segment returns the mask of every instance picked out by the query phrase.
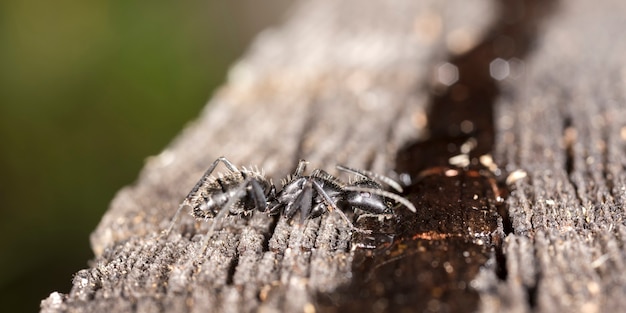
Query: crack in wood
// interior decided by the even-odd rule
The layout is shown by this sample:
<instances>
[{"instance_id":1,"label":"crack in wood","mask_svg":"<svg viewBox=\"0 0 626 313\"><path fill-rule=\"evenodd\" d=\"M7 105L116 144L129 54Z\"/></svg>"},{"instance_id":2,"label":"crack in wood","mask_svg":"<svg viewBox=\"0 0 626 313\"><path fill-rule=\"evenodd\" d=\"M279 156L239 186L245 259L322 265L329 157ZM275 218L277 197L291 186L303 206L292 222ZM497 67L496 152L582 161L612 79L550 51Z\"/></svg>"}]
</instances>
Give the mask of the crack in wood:
<instances>
[{"instance_id":1,"label":"crack in wood","mask_svg":"<svg viewBox=\"0 0 626 313\"><path fill-rule=\"evenodd\" d=\"M521 58L528 52L536 30L536 22L546 15L533 11L547 8L551 3L528 0L515 3L523 6L528 15L511 22L511 15L520 11L501 4L500 18L493 26L489 36L475 48L467 53L447 61L458 70L458 80L444 89L434 89L432 104L429 114L429 137L408 145L398 153L397 172L408 173L415 182L407 188L406 195L420 211L413 215L397 210L395 219L388 219L386 225L379 225L380 221L360 220L359 228L374 229L373 237L382 236L379 240L355 236L353 240L355 246L354 269L356 275L352 284L343 289L349 300L344 299L339 310L357 311L371 307L381 307L383 311L396 311L411 308L426 308L436 302L438 310L453 312L467 311L478 305L478 294L468 286L482 265L490 258L495 258L495 275L504 282L508 277L506 254L503 248L504 237L514 231L503 197L509 194L504 185L496 183L493 173L477 160L480 156L492 153L494 141L493 104L499 93L498 81L490 75L489 67L496 58ZM451 164L451 157L464 154L468 162L460 166ZM514 42L513 47L499 51L494 47L502 42L503 38ZM528 289L529 300L534 306L536 290ZM379 242L373 249L358 249L372 244ZM391 236L392 241L384 241ZM453 302L445 300L455 298Z\"/></svg>"}]
</instances>

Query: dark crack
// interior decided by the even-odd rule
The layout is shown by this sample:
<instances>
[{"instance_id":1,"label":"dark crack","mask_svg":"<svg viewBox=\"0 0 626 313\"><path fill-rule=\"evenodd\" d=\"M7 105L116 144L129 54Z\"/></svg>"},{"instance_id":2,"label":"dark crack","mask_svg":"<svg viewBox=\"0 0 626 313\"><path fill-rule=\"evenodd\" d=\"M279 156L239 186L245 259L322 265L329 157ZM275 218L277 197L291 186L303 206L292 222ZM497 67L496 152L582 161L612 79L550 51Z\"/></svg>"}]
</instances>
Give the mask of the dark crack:
<instances>
[{"instance_id":1,"label":"dark crack","mask_svg":"<svg viewBox=\"0 0 626 313\"><path fill-rule=\"evenodd\" d=\"M478 293L469 285L489 258L496 258L496 276L503 280L508 279L506 254L503 249L504 236L515 231L504 200L508 193L507 189L497 182L500 171L495 171L479 157L493 153L495 139L494 104L500 93L499 82L490 70L494 61L505 62L514 58L521 59L530 51L540 22L546 17L555 1L520 0L499 2L499 19L493 24L484 41L465 54L452 57L445 63L458 71L458 79L449 86L436 86L432 88L431 107L428 118L428 137L407 145L398 154L396 172L410 174L413 184L407 188L405 196L419 209L414 213L397 210L395 217L384 221L374 218L359 218L356 227L374 230L371 236L354 236L353 242L356 247L353 264L355 275L351 284L339 290L335 296L334 311L370 310L375 307L383 311L400 311L431 307L436 303L437 311L464 312L476 310L479 302ZM452 162L451 158L460 156L461 163ZM529 292L531 304L535 301L533 292Z\"/></svg>"},{"instance_id":2,"label":"dark crack","mask_svg":"<svg viewBox=\"0 0 626 313\"><path fill-rule=\"evenodd\" d=\"M574 132L575 131L572 125L572 121L571 117L565 117L563 120L562 135L564 144L566 161L565 159L565 170L568 177L570 178L574 170L574 165L575 165L573 145L576 139ZM571 177L570 181L571 182Z\"/></svg>"},{"instance_id":3,"label":"dark crack","mask_svg":"<svg viewBox=\"0 0 626 313\"><path fill-rule=\"evenodd\" d=\"M235 273L239 264L239 256L235 255L230 261L227 272L227 275L225 285L233 285Z\"/></svg>"}]
</instances>

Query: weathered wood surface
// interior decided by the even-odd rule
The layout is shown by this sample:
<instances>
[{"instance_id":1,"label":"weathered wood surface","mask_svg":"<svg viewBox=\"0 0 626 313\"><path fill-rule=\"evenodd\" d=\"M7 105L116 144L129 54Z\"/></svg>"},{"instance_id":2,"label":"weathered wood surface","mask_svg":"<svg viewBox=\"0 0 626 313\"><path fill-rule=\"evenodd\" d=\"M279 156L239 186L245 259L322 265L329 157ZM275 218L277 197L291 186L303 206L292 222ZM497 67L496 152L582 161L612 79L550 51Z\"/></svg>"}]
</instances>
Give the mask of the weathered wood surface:
<instances>
[{"instance_id":1,"label":"weathered wood surface","mask_svg":"<svg viewBox=\"0 0 626 313\"><path fill-rule=\"evenodd\" d=\"M508 202L513 231L506 239L505 250L508 274L507 280L496 284L493 275L485 271L477 281L485 310L490 311L507 308L548 312L618 312L626 310L625 228L626 172L626 71L626 44L615 37L620 29L626 26L626 20L621 16L626 8L623 2L615 1L596 3L581 1L563 1L539 38L536 49L526 61L526 78L506 87L504 95L498 100L496 160L508 168L523 168L529 176L515 183Z\"/></svg>"},{"instance_id":2,"label":"weathered wood surface","mask_svg":"<svg viewBox=\"0 0 626 313\"><path fill-rule=\"evenodd\" d=\"M121 190L91 238L96 257L90 268L76 273L72 290L67 295L55 293L42 302L42 312L69 312L306 311L363 310L349 300L361 301L352 287L359 276L369 275L362 288L387 288L395 269L385 267L403 256L369 268L353 264L361 252L338 216L331 214L307 222L303 228L293 227L287 221L255 213L251 218L229 217L204 256L199 254L208 223L196 223L186 215L167 239L159 238L182 199L213 160L223 154L238 165L260 165L275 181L288 175L302 157L312 166L332 171L335 163L387 173L396 168L399 151L436 130L431 126L442 122L426 119L436 66L474 49L498 27L496 4L485 1L331 1L302 2L284 26L262 33L245 57L231 71L227 84L215 95L200 118L187 128L174 143L159 155L149 159L136 184ZM491 232L478 239L489 244L468 246L468 268L452 266L445 259L459 256L446 248L446 234L427 230L428 224L439 230L455 227L426 196L407 196L431 216L420 213L411 227L424 227L424 233L411 233L425 253L406 256L432 266L412 269L411 276L447 279L438 272L470 277L444 297L440 288L405 287L427 301L411 311L558 312L622 311L626 309L626 268L624 205L626 198L626 43L619 37L626 25L626 5L619 1L588 2L583 0L561 1L531 34L533 45L515 48L516 36L509 34L493 45L522 52L523 72L496 82L493 139L489 150L503 174L522 169L528 176L514 182L499 221L494 220ZM382 297L366 308L374 312L408 308L399 303L419 303L375 292L370 295ZM431 175L410 190L426 190L420 184L446 183L444 176ZM462 187L450 193L450 198L472 202ZM460 121L451 120L450 129L461 129ZM464 171L465 183L477 178ZM473 233L455 229L462 237ZM401 210L399 214L407 220L412 217ZM526 9L527 16L541 16ZM358 273L364 267L373 273ZM519 2L503 1L510 7ZM415 159L411 153L403 163ZM424 194L436 194L437 187ZM399 231L409 227L397 224Z\"/></svg>"}]
</instances>

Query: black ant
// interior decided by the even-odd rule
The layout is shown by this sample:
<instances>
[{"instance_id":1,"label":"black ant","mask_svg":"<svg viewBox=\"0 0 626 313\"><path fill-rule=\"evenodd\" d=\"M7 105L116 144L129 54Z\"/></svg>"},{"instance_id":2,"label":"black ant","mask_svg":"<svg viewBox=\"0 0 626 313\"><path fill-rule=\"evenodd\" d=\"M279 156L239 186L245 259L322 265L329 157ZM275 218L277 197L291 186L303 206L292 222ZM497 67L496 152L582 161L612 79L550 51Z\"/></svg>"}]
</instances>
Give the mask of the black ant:
<instances>
[{"instance_id":1,"label":"black ant","mask_svg":"<svg viewBox=\"0 0 626 313\"><path fill-rule=\"evenodd\" d=\"M386 199L394 200L415 212L415 207L406 199L395 193L383 190L380 182L387 184L398 192L402 192L401 186L393 179L364 170L359 170L337 165L338 170L357 175L358 179L347 184L318 168L309 176L302 175L308 162L301 160L296 168L295 172L284 180L282 189L277 194L275 185L265 177L263 172L256 169L238 168L223 156L214 161L180 205L170 225L164 234L169 234L183 208L187 206L192 208L191 214L197 219L206 220L210 217L216 219L207 233L207 239L211 236L217 222L221 221L227 214L248 214L255 209L272 214L281 214L290 219L299 211L302 225L305 219L318 217L329 211L337 211L353 230L361 231L353 226L341 209L356 208L375 214L388 213L392 211L390 203ZM230 172L216 177L211 175L221 161Z\"/></svg>"},{"instance_id":2,"label":"black ant","mask_svg":"<svg viewBox=\"0 0 626 313\"><path fill-rule=\"evenodd\" d=\"M398 191L402 192L401 186L391 178L363 170L359 170L337 165L338 170L358 175L356 180L347 184L324 171L319 169L314 170L310 176L303 175L307 162L301 159L294 173L284 180L282 189L276 196L269 210L270 214L281 214L290 219L299 211L301 224L308 218L316 218L330 211L335 211L354 229L358 231L342 211L342 209L355 208L371 213L378 214L389 213L391 209L386 197L402 204L415 213L415 207L406 199L394 193L382 190L382 186L378 181L385 183Z\"/></svg>"},{"instance_id":3,"label":"black ant","mask_svg":"<svg viewBox=\"0 0 626 313\"><path fill-rule=\"evenodd\" d=\"M191 207L191 215L198 219L206 220L212 218L219 222L227 213L240 214L246 214L255 209L262 212L267 211L268 201L275 198L276 188L270 181L266 179L264 173L255 168L248 169L244 167L238 168L223 156L215 160L181 203L176 213L164 235L168 235L174 226L183 208L187 206ZM211 175L221 161L230 172L226 174L221 173L216 177ZM209 237L216 226L213 222L208 234Z\"/></svg>"}]
</instances>

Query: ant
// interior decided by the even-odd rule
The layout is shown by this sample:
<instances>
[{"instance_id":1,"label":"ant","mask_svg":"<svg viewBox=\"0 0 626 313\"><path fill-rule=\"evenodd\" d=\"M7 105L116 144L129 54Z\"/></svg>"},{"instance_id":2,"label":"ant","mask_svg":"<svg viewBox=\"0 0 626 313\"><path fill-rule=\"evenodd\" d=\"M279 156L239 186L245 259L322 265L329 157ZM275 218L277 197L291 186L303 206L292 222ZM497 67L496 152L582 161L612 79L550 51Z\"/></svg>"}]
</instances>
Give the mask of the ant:
<instances>
[{"instance_id":1,"label":"ant","mask_svg":"<svg viewBox=\"0 0 626 313\"><path fill-rule=\"evenodd\" d=\"M219 157L211 165L182 202L164 235L169 235L184 207L191 207L191 214L197 219L205 220L215 218L207 234L207 243L217 224L229 213L247 215L255 209L273 215L281 214L289 219L299 212L301 225L307 218L316 218L330 211L336 211L347 223L351 229L363 232L354 226L340 208L344 209L353 208L376 214L388 213L392 211L390 202L385 199L390 199L405 206L412 211L417 211L411 202L396 193L383 190L381 183L388 185L399 193L403 192L400 184L391 178L364 170L359 170L337 165L338 170L357 175L357 179L352 182L345 183L324 171L319 169L314 170L310 176L303 175L307 162L301 159L293 175L289 175L283 182L281 191L277 192L275 185L265 177L264 173L255 168L237 167L224 157ZM221 161L230 172L215 177L211 174Z\"/></svg>"},{"instance_id":2,"label":"ant","mask_svg":"<svg viewBox=\"0 0 626 313\"><path fill-rule=\"evenodd\" d=\"M207 220L214 217L218 221L224 218L227 213L240 214L247 214L256 208L258 211L265 212L267 208L268 199L275 199L276 189L272 182L266 179L264 173L256 168L238 168L222 155L212 163L200 179L181 203L164 235L167 236L173 228L183 208L188 206L192 208L191 215L198 219ZM229 171L226 175L221 173L216 177L211 175L221 161ZM213 223L207 235L211 235L215 227L215 223ZM234 205L239 201L241 205Z\"/></svg>"},{"instance_id":3,"label":"ant","mask_svg":"<svg viewBox=\"0 0 626 313\"><path fill-rule=\"evenodd\" d=\"M393 179L364 170L358 170L339 165L337 169L349 173L354 174L358 177L355 181L346 184L328 173L320 169L314 170L310 176L302 175L308 162L301 160L296 168L295 173L284 180L282 189L275 197L269 210L270 215L281 214L290 219L298 212L300 212L300 225L308 218L316 218L330 211L335 211L342 217L353 230L362 231L354 227L341 209L356 208L374 214L382 214L391 212L390 204L386 199L391 199L403 205L415 213L415 208L409 201L397 194L383 190L380 182L385 183L400 193L403 191L401 186Z\"/></svg>"}]
</instances>

